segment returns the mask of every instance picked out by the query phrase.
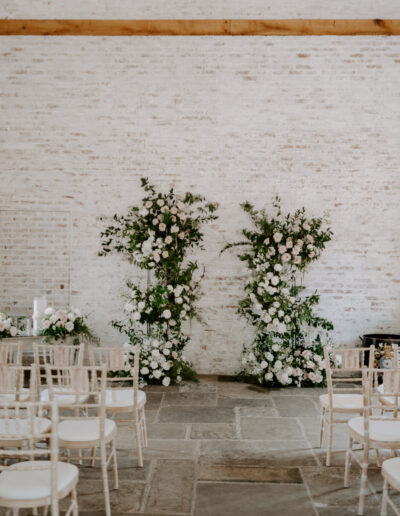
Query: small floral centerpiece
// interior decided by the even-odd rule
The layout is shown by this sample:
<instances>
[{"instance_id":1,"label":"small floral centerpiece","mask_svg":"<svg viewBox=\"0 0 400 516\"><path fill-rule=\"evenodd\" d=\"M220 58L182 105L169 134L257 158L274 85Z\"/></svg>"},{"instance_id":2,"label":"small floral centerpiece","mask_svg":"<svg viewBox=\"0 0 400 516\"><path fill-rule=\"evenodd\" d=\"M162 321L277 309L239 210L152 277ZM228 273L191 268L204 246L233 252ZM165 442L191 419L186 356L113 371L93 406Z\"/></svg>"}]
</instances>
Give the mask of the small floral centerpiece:
<instances>
[{"instance_id":1,"label":"small floral centerpiece","mask_svg":"<svg viewBox=\"0 0 400 516\"><path fill-rule=\"evenodd\" d=\"M137 284L128 281L124 310L124 320L112 321L113 326L129 337L131 344L139 343L141 347L141 377L145 382L180 383L182 379L194 379L195 374L182 352L189 338L184 334L183 323L199 315L196 303L200 295L200 283L202 276L195 278L198 267L197 261L187 261L188 251L202 247L203 237L202 226L217 218L215 212L217 205L206 202L202 196L188 192L183 196L176 193L172 187L167 193L158 192L146 178L142 178L141 183L145 193L140 206L131 207L126 215L114 215L112 222L102 233L102 250L99 254L103 256L114 251L122 254L140 268L151 272L153 279L144 289L141 283Z\"/></svg>"},{"instance_id":2,"label":"small floral centerpiece","mask_svg":"<svg viewBox=\"0 0 400 516\"><path fill-rule=\"evenodd\" d=\"M249 215L256 229L251 230L243 229L244 241L226 245L225 249L237 246L245 246L246 250L237 257L246 263L250 277L245 286L245 296L239 303L239 313L247 319L256 329L256 337L250 346L245 346L242 359L243 367L242 375L256 377L260 383L271 385L321 385L324 381L323 347L329 339L329 332L333 327L331 322L316 315L313 310L319 304L319 295L315 292L309 296L304 295L305 286L297 284L299 277L310 263L318 259L326 244L332 237L332 230L322 228L325 222L324 218L307 218L304 207L293 214L284 215L281 211L279 197L272 203L276 213L270 217L265 210L258 211L249 203L244 203L242 207Z\"/></svg>"},{"instance_id":3,"label":"small floral centerpiece","mask_svg":"<svg viewBox=\"0 0 400 516\"><path fill-rule=\"evenodd\" d=\"M64 341L71 337L74 345L79 345L80 342L79 337L85 337L91 341L96 340L96 338L87 325L87 316L81 314L80 309L72 308L61 310L56 310L52 307L47 307L44 312L45 316L43 322L43 330L41 330L40 335L46 336L46 342L51 343Z\"/></svg>"},{"instance_id":4,"label":"small floral centerpiece","mask_svg":"<svg viewBox=\"0 0 400 516\"><path fill-rule=\"evenodd\" d=\"M18 333L17 327L13 325L13 321L11 317L6 314L2 312L0 312L0 338L6 338L13 337L17 336L17 331Z\"/></svg>"}]
</instances>

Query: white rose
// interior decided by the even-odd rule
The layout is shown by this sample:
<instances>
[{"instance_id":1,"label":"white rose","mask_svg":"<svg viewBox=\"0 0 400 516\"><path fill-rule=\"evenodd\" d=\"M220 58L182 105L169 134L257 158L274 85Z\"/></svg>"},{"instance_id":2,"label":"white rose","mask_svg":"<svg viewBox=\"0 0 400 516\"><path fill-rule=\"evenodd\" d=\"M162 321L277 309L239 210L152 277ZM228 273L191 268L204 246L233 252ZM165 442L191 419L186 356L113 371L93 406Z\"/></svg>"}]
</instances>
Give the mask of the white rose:
<instances>
[{"instance_id":1,"label":"white rose","mask_svg":"<svg viewBox=\"0 0 400 516\"><path fill-rule=\"evenodd\" d=\"M310 227L308 223L306 222L304 223L303 224L303 229L307 231L311 230L310 229Z\"/></svg>"},{"instance_id":2,"label":"white rose","mask_svg":"<svg viewBox=\"0 0 400 516\"><path fill-rule=\"evenodd\" d=\"M177 297L179 298L176 298L176 302L177 304L181 304L183 303L183 299L181 297Z\"/></svg>"},{"instance_id":3,"label":"white rose","mask_svg":"<svg viewBox=\"0 0 400 516\"><path fill-rule=\"evenodd\" d=\"M282 255L282 262L285 263L289 262L290 260L290 255L287 253L286 253Z\"/></svg>"},{"instance_id":4,"label":"white rose","mask_svg":"<svg viewBox=\"0 0 400 516\"><path fill-rule=\"evenodd\" d=\"M169 349L165 348L163 351L163 354L166 356L168 356L170 353Z\"/></svg>"},{"instance_id":5,"label":"white rose","mask_svg":"<svg viewBox=\"0 0 400 516\"><path fill-rule=\"evenodd\" d=\"M49 328L51 324L49 320L45 320L43 323L43 327L44 329L48 329Z\"/></svg>"},{"instance_id":6,"label":"white rose","mask_svg":"<svg viewBox=\"0 0 400 516\"><path fill-rule=\"evenodd\" d=\"M266 361L262 361L260 365L261 368L264 369L267 367L268 367L268 363Z\"/></svg>"},{"instance_id":7,"label":"white rose","mask_svg":"<svg viewBox=\"0 0 400 516\"><path fill-rule=\"evenodd\" d=\"M274 286L278 285L279 281L279 277L275 276L274 275L271 279L271 282L273 286Z\"/></svg>"},{"instance_id":8,"label":"white rose","mask_svg":"<svg viewBox=\"0 0 400 516\"><path fill-rule=\"evenodd\" d=\"M286 251L286 246L282 245L281 244L278 248L279 255L280 254L284 254Z\"/></svg>"},{"instance_id":9,"label":"white rose","mask_svg":"<svg viewBox=\"0 0 400 516\"><path fill-rule=\"evenodd\" d=\"M140 371L140 372L142 375L146 375L149 374L149 369L147 367L143 367Z\"/></svg>"},{"instance_id":10,"label":"white rose","mask_svg":"<svg viewBox=\"0 0 400 516\"><path fill-rule=\"evenodd\" d=\"M286 247L289 249L293 247L293 242L291 238L288 238L286 241Z\"/></svg>"},{"instance_id":11,"label":"white rose","mask_svg":"<svg viewBox=\"0 0 400 516\"><path fill-rule=\"evenodd\" d=\"M274 369L276 370L280 370L282 367L282 362L279 360L277 360L274 365Z\"/></svg>"},{"instance_id":12,"label":"white rose","mask_svg":"<svg viewBox=\"0 0 400 516\"><path fill-rule=\"evenodd\" d=\"M153 204L152 201L150 201L150 200L146 202L145 207L149 209L150 208L151 208Z\"/></svg>"},{"instance_id":13,"label":"white rose","mask_svg":"<svg viewBox=\"0 0 400 516\"><path fill-rule=\"evenodd\" d=\"M47 307L44 312L45 315L50 315L54 313L54 309L51 307Z\"/></svg>"},{"instance_id":14,"label":"white rose","mask_svg":"<svg viewBox=\"0 0 400 516\"><path fill-rule=\"evenodd\" d=\"M178 285L174 290L174 294L176 297L180 296L183 290L183 286L182 285Z\"/></svg>"},{"instance_id":15,"label":"white rose","mask_svg":"<svg viewBox=\"0 0 400 516\"><path fill-rule=\"evenodd\" d=\"M150 366L152 369L156 369L158 368L158 364L157 362L153 360L153 361L150 362Z\"/></svg>"},{"instance_id":16,"label":"white rose","mask_svg":"<svg viewBox=\"0 0 400 516\"><path fill-rule=\"evenodd\" d=\"M172 315L170 311L170 310L167 309L163 311L161 315L162 315L162 317L166 319L170 319L171 315Z\"/></svg>"},{"instance_id":17,"label":"white rose","mask_svg":"<svg viewBox=\"0 0 400 516\"><path fill-rule=\"evenodd\" d=\"M181 240L183 240L185 238L185 234L184 232L180 232L179 235L178 235Z\"/></svg>"},{"instance_id":18,"label":"white rose","mask_svg":"<svg viewBox=\"0 0 400 516\"><path fill-rule=\"evenodd\" d=\"M17 332L17 328L15 326L11 326L10 330L10 334L12 337L16 336Z\"/></svg>"},{"instance_id":19,"label":"white rose","mask_svg":"<svg viewBox=\"0 0 400 516\"><path fill-rule=\"evenodd\" d=\"M283 235L279 232L278 232L273 235L274 242L279 243L282 239Z\"/></svg>"},{"instance_id":20,"label":"white rose","mask_svg":"<svg viewBox=\"0 0 400 516\"><path fill-rule=\"evenodd\" d=\"M159 228L160 231L165 231L166 229L166 225L164 223L160 223Z\"/></svg>"},{"instance_id":21,"label":"white rose","mask_svg":"<svg viewBox=\"0 0 400 516\"><path fill-rule=\"evenodd\" d=\"M140 312L135 312L133 315L133 319L137 321L139 321L141 317L141 316Z\"/></svg>"},{"instance_id":22,"label":"white rose","mask_svg":"<svg viewBox=\"0 0 400 516\"><path fill-rule=\"evenodd\" d=\"M171 211L171 213L175 215L177 212L178 211L176 207L174 206L173 206L170 211Z\"/></svg>"},{"instance_id":23,"label":"white rose","mask_svg":"<svg viewBox=\"0 0 400 516\"><path fill-rule=\"evenodd\" d=\"M167 236L165 239L165 243L168 244L172 243L173 240L171 236Z\"/></svg>"},{"instance_id":24,"label":"white rose","mask_svg":"<svg viewBox=\"0 0 400 516\"><path fill-rule=\"evenodd\" d=\"M270 307L272 308L269 308L268 312L270 315L274 315L276 311L275 307Z\"/></svg>"},{"instance_id":25,"label":"white rose","mask_svg":"<svg viewBox=\"0 0 400 516\"><path fill-rule=\"evenodd\" d=\"M267 312L263 317L263 321L266 323L267 323L271 322L272 318L271 317Z\"/></svg>"},{"instance_id":26,"label":"white rose","mask_svg":"<svg viewBox=\"0 0 400 516\"><path fill-rule=\"evenodd\" d=\"M301 262L301 256L295 256L294 260L294 264L300 264Z\"/></svg>"},{"instance_id":27,"label":"white rose","mask_svg":"<svg viewBox=\"0 0 400 516\"><path fill-rule=\"evenodd\" d=\"M284 316L284 312L281 310L278 311L278 316L282 318Z\"/></svg>"},{"instance_id":28,"label":"white rose","mask_svg":"<svg viewBox=\"0 0 400 516\"><path fill-rule=\"evenodd\" d=\"M278 263L274 265L274 270L278 272L280 272L282 269L282 265Z\"/></svg>"},{"instance_id":29,"label":"white rose","mask_svg":"<svg viewBox=\"0 0 400 516\"><path fill-rule=\"evenodd\" d=\"M156 218L154 218L152 222L153 225L157 225L159 222L160 221Z\"/></svg>"},{"instance_id":30,"label":"white rose","mask_svg":"<svg viewBox=\"0 0 400 516\"><path fill-rule=\"evenodd\" d=\"M169 386L170 384L170 378L166 376L165 376L162 381L162 384L165 386Z\"/></svg>"},{"instance_id":31,"label":"white rose","mask_svg":"<svg viewBox=\"0 0 400 516\"><path fill-rule=\"evenodd\" d=\"M273 373L269 372L265 374L265 378L267 381L271 381L273 378Z\"/></svg>"},{"instance_id":32,"label":"white rose","mask_svg":"<svg viewBox=\"0 0 400 516\"><path fill-rule=\"evenodd\" d=\"M269 244L270 240L271 239L267 238L264 240L264 244L267 245Z\"/></svg>"},{"instance_id":33,"label":"white rose","mask_svg":"<svg viewBox=\"0 0 400 516\"><path fill-rule=\"evenodd\" d=\"M157 205L161 207L165 204L164 200L162 199L158 199L157 201Z\"/></svg>"},{"instance_id":34,"label":"white rose","mask_svg":"<svg viewBox=\"0 0 400 516\"><path fill-rule=\"evenodd\" d=\"M169 323L171 326L175 326L176 325L176 321L173 319L171 319L170 318Z\"/></svg>"},{"instance_id":35,"label":"white rose","mask_svg":"<svg viewBox=\"0 0 400 516\"><path fill-rule=\"evenodd\" d=\"M143 209L139 211L140 216L146 216L150 213L149 212L146 208L143 208Z\"/></svg>"},{"instance_id":36,"label":"white rose","mask_svg":"<svg viewBox=\"0 0 400 516\"><path fill-rule=\"evenodd\" d=\"M162 257L164 258L168 258L169 255L168 251L163 251L162 253Z\"/></svg>"},{"instance_id":37,"label":"white rose","mask_svg":"<svg viewBox=\"0 0 400 516\"><path fill-rule=\"evenodd\" d=\"M65 327L68 332L72 332L74 328L74 323L71 321L70 321L65 324Z\"/></svg>"},{"instance_id":38,"label":"white rose","mask_svg":"<svg viewBox=\"0 0 400 516\"><path fill-rule=\"evenodd\" d=\"M153 371L153 374L156 379L159 379L162 375L162 371L160 370L157 370Z\"/></svg>"},{"instance_id":39,"label":"white rose","mask_svg":"<svg viewBox=\"0 0 400 516\"><path fill-rule=\"evenodd\" d=\"M179 231L179 227L177 225L173 225L171 228L171 233L178 233Z\"/></svg>"},{"instance_id":40,"label":"white rose","mask_svg":"<svg viewBox=\"0 0 400 516\"><path fill-rule=\"evenodd\" d=\"M276 352L280 349L280 346L277 344L273 344L272 349L275 353Z\"/></svg>"},{"instance_id":41,"label":"white rose","mask_svg":"<svg viewBox=\"0 0 400 516\"><path fill-rule=\"evenodd\" d=\"M145 302L142 301L138 303L138 308L141 312L145 307Z\"/></svg>"}]
</instances>

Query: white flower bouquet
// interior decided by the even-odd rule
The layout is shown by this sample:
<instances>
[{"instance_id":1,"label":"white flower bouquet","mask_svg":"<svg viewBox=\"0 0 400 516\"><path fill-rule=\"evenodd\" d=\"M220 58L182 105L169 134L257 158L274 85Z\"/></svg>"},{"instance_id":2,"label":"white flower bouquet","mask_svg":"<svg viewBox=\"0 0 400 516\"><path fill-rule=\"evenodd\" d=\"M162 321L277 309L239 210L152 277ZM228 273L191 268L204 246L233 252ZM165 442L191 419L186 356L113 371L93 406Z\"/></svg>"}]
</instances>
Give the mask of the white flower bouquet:
<instances>
[{"instance_id":1,"label":"white flower bouquet","mask_svg":"<svg viewBox=\"0 0 400 516\"><path fill-rule=\"evenodd\" d=\"M0 338L6 338L13 337L17 336L18 331L16 326L13 323L13 322L12 318L5 313L1 312L0 313Z\"/></svg>"},{"instance_id":2,"label":"white flower bouquet","mask_svg":"<svg viewBox=\"0 0 400 516\"><path fill-rule=\"evenodd\" d=\"M87 316L83 315L79 309L73 308L56 310L52 307L47 307L44 312L45 316L43 322L43 330L41 330L40 335L46 336L46 342L51 343L65 340L68 337L74 337L73 343L77 345L79 344L79 337L85 337L92 341L96 341L96 338L89 328L86 322Z\"/></svg>"}]
</instances>

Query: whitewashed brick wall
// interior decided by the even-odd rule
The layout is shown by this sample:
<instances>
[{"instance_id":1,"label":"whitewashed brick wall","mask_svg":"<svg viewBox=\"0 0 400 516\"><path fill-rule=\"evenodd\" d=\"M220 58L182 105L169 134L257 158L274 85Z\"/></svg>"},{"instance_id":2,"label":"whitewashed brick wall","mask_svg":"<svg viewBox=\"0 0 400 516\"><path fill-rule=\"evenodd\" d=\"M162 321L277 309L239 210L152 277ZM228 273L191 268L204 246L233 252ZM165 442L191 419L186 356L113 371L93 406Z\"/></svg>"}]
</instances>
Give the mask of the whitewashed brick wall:
<instances>
[{"instance_id":1,"label":"whitewashed brick wall","mask_svg":"<svg viewBox=\"0 0 400 516\"><path fill-rule=\"evenodd\" d=\"M334 320L336 341L341 344L356 344L359 334L375 331L400 331L399 165L400 157L400 39L371 37L233 38L203 37L82 38L0 37L0 147L1 151L0 210L42 210L71 213L69 270L71 302L90 314L90 323L105 343L122 341L107 322L120 314L123 280L142 276L119 256L98 258L99 234L103 226L96 217L122 211L140 199L139 178L146 175L162 187L196 191L220 203L220 219L206 230L206 250L197 257L207 267L202 304L208 327L192 324L188 354L199 371L232 373L238 370L241 346L252 334L234 311L242 289L244 269L233 253L218 254L224 243L240 238L239 229L248 223L238 204L246 199L268 208L275 193L281 195L284 209L294 209L305 204L312 216L327 211L335 237L320 262L313 266L305 282L322 293L321 314ZM31 291L18 281L16 268L11 269L16 292L0 301L0 309L12 300L31 295ZM49 243L48 252L34 270L42 278L48 256L59 248ZM36 235L26 234L26 246L35 245ZM64 229L56 228L60 239Z\"/></svg>"}]
</instances>

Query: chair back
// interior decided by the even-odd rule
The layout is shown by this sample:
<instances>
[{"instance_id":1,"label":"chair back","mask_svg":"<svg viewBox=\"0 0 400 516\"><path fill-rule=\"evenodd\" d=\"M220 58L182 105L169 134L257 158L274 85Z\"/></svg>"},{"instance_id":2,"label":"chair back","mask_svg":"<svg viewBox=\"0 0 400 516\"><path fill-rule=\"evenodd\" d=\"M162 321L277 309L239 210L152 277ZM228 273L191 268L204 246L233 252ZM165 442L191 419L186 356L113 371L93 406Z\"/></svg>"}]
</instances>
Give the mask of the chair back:
<instances>
[{"instance_id":1,"label":"chair back","mask_svg":"<svg viewBox=\"0 0 400 516\"><path fill-rule=\"evenodd\" d=\"M60 391L65 389L69 396L74 396L75 398L73 405L75 412L74 416L66 416L62 415L62 420L73 419L75 420L81 418L86 420L91 419L100 419L100 439L104 438L106 411L106 397L105 393L106 389L107 371L105 367L80 366L64 367L60 367L49 365L45 365L50 401L56 401Z\"/></svg>"},{"instance_id":2,"label":"chair back","mask_svg":"<svg viewBox=\"0 0 400 516\"><path fill-rule=\"evenodd\" d=\"M333 395L337 393L362 393L362 372L365 367L373 368L375 349L373 345L368 348L324 348L325 366L329 400L330 406L333 407Z\"/></svg>"},{"instance_id":3,"label":"chair back","mask_svg":"<svg viewBox=\"0 0 400 516\"><path fill-rule=\"evenodd\" d=\"M97 366L106 365L108 376L107 381L108 387L114 391L129 390L133 390L133 395L134 407L137 405L139 385L139 372L140 350L139 345L127 347L100 347L96 348L92 347L89 351L89 358L92 366ZM125 373L118 376L119 372ZM113 397L113 391L110 396Z\"/></svg>"},{"instance_id":4,"label":"chair back","mask_svg":"<svg viewBox=\"0 0 400 516\"><path fill-rule=\"evenodd\" d=\"M398 420L397 418L400 407L400 369L396 368L392 369L375 369L371 368L363 370L363 405L364 433L365 439L369 444L370 434L370 426L372 421L381 421L379 422ZM391 405L389 411L385 410L382 414L382 406L380 399L382 395L377 388L377 384L375 380L377 373L382 380L384 388L384 397L390 399ZM400 432L397 440L400 444Z\"/></svg>"},{"instance_id":5,"label":"chair back","mask_svg":"<svg viewBox=\"0 0 400 516\"><path fill-rule=\"evenodd\" d=\"M35 364L28 366L0 364L0 402L15 401L35 401L36 397L36 379L37 377ZM24 389L26 375L29 375L29 389Z\"/></svg>"},{"instance_id":6,"label":"chair back","mask_svg":"<svg viewBox=\"0 0 400 516\"><path fill-rule=\"evenodd\" d=\"M33 344L34 358L34 362L37 366L38 382L37 388L40 389L43 380L46 381L45 365L50 365L60 367L66 367L79 366L83 364L84 350L84 343L80 343L79 345L62 345L56 344L52 345L44 344Z\"/></svg>"},{"instance_id":7,"label":"chair back","mask_svg":"<svg viewBox=\"0 0 400 516\"><path fill-rule=\"evenodd\" d=\"M5 364L22 365L22 342L12 342L0 340L0 364Z\"/></svg>"},{"instance_id":8,"label":"chair back","mask_svg":"<svg viewBox=\"0 0 400 516\"><path fill-rule=\"evenodd\" d=\"M22 461L17 464L17 470L50 470L50 480L51 484L50 494L51 514L55 516L59 514L57 490L58 434L58 411L56 403L30 402L20 402L12 401L4 402L0 401L1 418L0 423L0 442L14 441L27 444L17 449L0 448L0 472L15 470L16 465L9 464L9 459L18 459ZM50 438L50 446L43 445L39 448L34 444L43 441L43 432L38 418L50 418L50 432L45 434ZM0 496L0 506L2 501Z\"/></svg>"}]
</instances>

